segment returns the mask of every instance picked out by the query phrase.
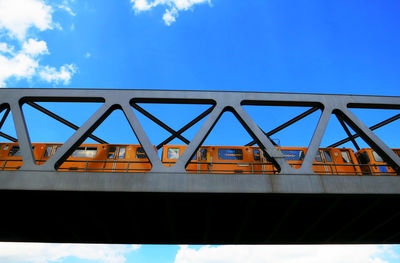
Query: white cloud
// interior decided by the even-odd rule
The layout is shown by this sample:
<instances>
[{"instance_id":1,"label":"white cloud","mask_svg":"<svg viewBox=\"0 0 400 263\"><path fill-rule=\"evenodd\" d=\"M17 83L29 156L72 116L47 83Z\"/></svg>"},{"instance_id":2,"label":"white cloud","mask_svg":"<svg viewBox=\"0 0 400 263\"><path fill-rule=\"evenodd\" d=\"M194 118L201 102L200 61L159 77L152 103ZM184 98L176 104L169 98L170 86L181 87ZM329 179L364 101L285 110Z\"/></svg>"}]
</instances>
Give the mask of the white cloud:
<instances>
[{"instance_id":1,"label":"white cloud","mask_svg":"<svg viewBox=\"0 0 400 263\"><path fill-rule=\"evenodd\" d=\"M64 10L72 16L76 16L76 13L72 11L71 7L70 6L74 0L63 0L61 4L57 6L60 9Z\"/></svg>"},{"instance_id":2,"label":"white cloud","mask_svg":"<svg viewBox=\"0 0 400 263\"><path fill-rule=\"evenodd\" d=\"M331 263L389 263L383 258L397 258L392 246L360 245L305 245L291 246L275 245L237 246L227 245L215 247L204 246L197 250L186 246L181 246L175 258L175 263L229 263L240 263L244 262L249 263Z\"/></svg>"},{"instance_id":3,"label":"white cloud","mask_svg":"<svg viewBox=\"0 0 400 263\"><path fill-rule=\"evenodd\" d=\"M6 43L0 43L0 52L3 53L11 53L9 54L13 53L13 51L14 47L12 46L10 46Z\"/></svg>"},{"instance_id":4,"label":"white cloud","mask_svg":"<svg viewBox=\"0 0 400 263\"><path fill-rule=\"evenodd\" d=\"M7 80L11 78L20 79L24 78L30 80L34 77L37 77L41 80L58 84L60 82L65 85L69 83L71 78L77 71L77 67L73 64L66 64L61 66L59 70L53 67L40 65L38 55L50 54L45 41L38 41L34 39L29 39L22 44L22 48L16 53L13 52L14 47L10 47L7 45L0 44L0 51L4 49L3 53L9 53L4 55L0 54L0 87L4 87Z\"/></svg>"},{"instance_id":5,"label":"white cloud","mask_svg":"<svg viewBox=\"0 0 400 263\"><path fill-rule=\"evenodd\" d=\"M130 0L133 8L136 13L143 11L147 11L154 7L161 6L168 6L163 15L163 19L166 25L171 25L171 23L175 22L178 15L179 11L185 11L191 9L194 5L206 3L210 4L211 0L152 0L154 1L148 0Z\"/></svg>"},{"instance_id":6,"label":"white cloud","mask_svg":"<svg viewBox=\"0 0 400 263\"><path fill-rule=\"evenodd\" d=\"M90 58L91 57L91 53L90 52L86 52L85 54L85 58Z\"/></svg>"},{"instance_id":7,"label":"white cloud","mask_svg":"<svg viewBox=\"0 0 400 263\"><path fill-rule=\"evenodd\" d=\"M0 72L0 87L4 87L9 80L14 79L18 80L23 79L30 80L36 78L40 80L55 83L59 83L68 84L73 74L77 72L77 67L73 64L64 64L59 69L46 65L39 64L42 56L50 54L45 40L37 40L36 37L30 37L38 31L42 31L49 30L54 28L62 30L61 25L53 21L52 14L54 9L43 0L0 0L0 42ZM59 8L63 8L72 15L73 13L68 5L74 0L63 0Z\"/></svg>"},{"instance_id":8,"label":"white cloud","mask_svg":"<svg viewBox=\"0 0 400 263\"><path fill-rule=\"evenodd\" d=\"M171 24L172 23L176 21L176 17L178 16L178 12L176 8L171 8L173 9L166 9L166 10L163 16L163 19L166 25L170 26Z\"/></svg>"},{"instance_id":9,"label":"white cloud","mask_svg":"<svg viewBox=\"0 0 400 263\"><path fill-rule=\"evenodd\" d=\"M19 53L10 59L5 56L0 55L0 86L5 86L5 80L11 77L20 78L25 78L30 79L33 75L38 67L38 63L35 59L28 55L23 53Z\"/></svg>"},{"instance_id":10,"label":"white cloud","mask_svg":"<svg viewBox=\"0 0 400 263\"><path fill-rule=\"evenodd\" d=\"M64 85L69 84L71 78L73 74L75 74L77 70L76 66L72 64L67 64L62 66L61 66L59 70L53 67L46 66L39 71L39 74L40 78L48 82L52 82L57 84L61 81Z\"/></svg>"},{"instance_id":11,"label":"white cloud","mask_svg":"<svg viewBox=\"0 0 400 263\"><path fill-rule=\"evenodd\" d=\"M44 263L58 261L67 257L74 257L87 260L94 260L98 262L109 263L122 263L126 262L126 254L131 252L140 248L140 246L134 245L115 245L93 244L57 244L35 243L0 243L0 262L5 263L17 263L21 262L34 263Z\"/></svg>"},{"instance_id":12,"label":"white cloud","mask_svg":"<svg viewBox=\"0 0 400 263\"><path fill-rule=\"evenodd\" d=\"M47 45L45 41L38 41L34 39L30 39L26 42L24 42L23 47L23 52L30 55L35 56L49 53L47 47Z\"/></svg>"},{"instance_id":13,"label":"white cloud","mask_svg":"<svg viewBox=\"0 0 400 263\"><path fill-rule=\"evenodd\" d=\"M51 16L52 10L51 6L47 5L41 0L0 0L0 30L5 30L11 37L15 37L21 40L25 39L28 29L32 27L39 29L41 31L47 30L53 28L52 15Z\"/></svg>"}]
</instances>

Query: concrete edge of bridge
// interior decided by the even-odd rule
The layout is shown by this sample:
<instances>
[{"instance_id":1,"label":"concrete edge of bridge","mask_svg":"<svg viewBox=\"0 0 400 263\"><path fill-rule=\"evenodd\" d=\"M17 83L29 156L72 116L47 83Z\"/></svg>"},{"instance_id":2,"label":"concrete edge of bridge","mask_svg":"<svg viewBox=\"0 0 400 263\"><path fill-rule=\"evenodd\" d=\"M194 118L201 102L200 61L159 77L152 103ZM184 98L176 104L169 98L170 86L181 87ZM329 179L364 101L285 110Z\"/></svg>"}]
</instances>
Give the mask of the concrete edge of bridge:
<instances>
[{"instance_id":1,"label":"concrete edge of bridge","mask_svg":"<svg viewBox=\"0 0 400 263\"><path fill-rule=\"evenodd\" d=\"M86 191L121 192L200 193L230 193L293 194L400 194L400 176L367 176L345 175L341 176L317 175L286 175L238 174L182 174L176 173L172 174L158 173L137 173L71 172L15 171L2 171L0 177L0 190L67 191Z\"/></svg>"}]
</instances>

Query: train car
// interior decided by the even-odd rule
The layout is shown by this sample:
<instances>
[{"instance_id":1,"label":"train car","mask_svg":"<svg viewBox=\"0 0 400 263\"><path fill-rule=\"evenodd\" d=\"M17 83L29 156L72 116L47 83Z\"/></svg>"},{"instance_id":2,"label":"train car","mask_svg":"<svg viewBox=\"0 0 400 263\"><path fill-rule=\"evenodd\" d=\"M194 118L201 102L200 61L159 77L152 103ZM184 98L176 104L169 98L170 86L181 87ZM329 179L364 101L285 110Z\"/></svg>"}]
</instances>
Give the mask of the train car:
<instances>
[{"instance_id":1,"label":"train car","mask_svg":"<svg viewBox=\"0 0 400 263\"><path fill-rule=\"evenodd\" d=\"M363 174L372 175L397 175L397 172L383 160L383 158L376 153L373 149L369 148L364 148L358 151L357 151L356 155L359 161ZM400 149L391 149L399 156L400 156Z\"/></svg>"},{"instance_id":2,"label":"train car","mask_svg":"<svg viewBox=\"0 0 400 263\"><path fill-rule=\"evenodd\" d=\"M194 155L186 170L191 173L260 173L275 174L278 172L274 165L265 157L259 147L227 146L201 146L198 152ZM313 171L318 174L326 174L353 175L362 174L355 155L352 149L346 148L320 148L314 161L313 167ZM304 158L307 151L307 147L277 147L283 153L284 157L291 166L296 169L301 167ZM183 145L164 145L162 155L162 160L165 166L173 166L187 147Z\"/></svg>"},{"instance_id":3,"label":"train car","mask_svg":"<svg viewBox=\"0 0 400 263\"><path fill-rule=\"evenodd\" d=\"M77 171L132 172L145 172L151 170L151 165L144 151L140 145L124 145L102 144L81 144L71 155L58 169L60 171ZM0 143L0 167L4 170L18 170L22 165L22 158L18 143ZM45 163L57 150L63 144L51 143L33 143L32 146L36 164L40 165Z\"/></svg>"},{"instance_id":4,"label":"train car","mask_svg":"<svg viewBox=\"0 0 400 263\"><path fill-rule=\"evenodd\" d=\"M255 147L227 146L201 146L197 153L193 157L187 167L187 171L191 173L263 173L261 172L267 168L263 164L263 158L259 148ZM174 165L183 153L187 146L183 145L167 145L163 146L162 159L163 164L169 167Z\"/></svg>"},{"instance_id":5,"label":"train car","mask_svg":"<svg viewBox=\"0 0 400 263\"><path fill-rule=\"evenodd\" d=\"M361 175L362 173L357 159L354 152L351 148L320 148L315 158L313 165L313 171L318 174L324 174L347 175Z\"/></svg>"}]
</instances>

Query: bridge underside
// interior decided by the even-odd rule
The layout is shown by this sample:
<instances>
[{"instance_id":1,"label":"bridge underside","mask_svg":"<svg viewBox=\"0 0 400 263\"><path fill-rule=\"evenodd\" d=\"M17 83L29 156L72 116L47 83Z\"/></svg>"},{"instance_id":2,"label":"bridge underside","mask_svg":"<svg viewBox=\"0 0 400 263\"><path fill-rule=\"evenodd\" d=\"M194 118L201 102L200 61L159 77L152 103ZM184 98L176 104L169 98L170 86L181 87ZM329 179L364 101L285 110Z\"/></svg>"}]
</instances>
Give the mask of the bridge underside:
<instances>
[{"instance_id":1,"label":"bridge underside","mask_svg":"<svg viewBox=\"0 0 400 263\"><path fill-rule=\"evenodd\" d=\"M385 176L302 176L280 175L270 176L234 174L190 176L186 175L140 174L135 175L102 173L25 173L21 172L6 172L0 177L2 208L0 241L81 242L107 243L230 244L265 244L400 243L400 196L394 193L400 188L400 178Z\"/></svg>"}]
</instances>

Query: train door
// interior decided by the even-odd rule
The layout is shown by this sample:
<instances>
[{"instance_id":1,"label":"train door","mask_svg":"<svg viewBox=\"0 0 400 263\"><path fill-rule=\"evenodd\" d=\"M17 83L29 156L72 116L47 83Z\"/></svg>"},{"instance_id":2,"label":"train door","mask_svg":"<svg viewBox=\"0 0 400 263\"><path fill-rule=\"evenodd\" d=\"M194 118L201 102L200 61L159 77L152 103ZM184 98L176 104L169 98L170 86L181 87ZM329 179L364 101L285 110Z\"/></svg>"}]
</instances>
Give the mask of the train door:
<instances>
[{"instance_id":1,"label":"train door","mask_svg":"<svg viewBox=\"0 0 400 263\"><path fill-rule=\"evenodd\" d=\"M340 165L337 166L337 170L338 174L345 175L356 175L361 174L361 170L359 168L354 162L355 158L353 158L354 156L353 152L348 149L337 149L340 151L340 155L337 161Z\"/></svg>"},{"instance_id":2,"label":"train door","mask_svg":"<svg viewBox=\"0 0 400 263\"><path fill-rule=\"evenodd\" d=\"M128 166L127 170L131 172L146 172L150 171L152 167L148 158L143 148L141 147L137 147L135 151L136 151L135 154L134 159L132 157L130 158L127 156L129 160L132 160L133 159L133 164L129 163ZM129 153L129 149L128 147L128 151Z\"/></svg>"},{"instance_id":3,"label":"train door","mask_svg":"<svg viewBox=\"0 0 400 263\"><path fill-rule=\"evenodd\" d=\"M314 171L317 173L322 174L332 174L336 173L336 169L334 168L335 164L333 161L330 150L326 149L320 149L315 159L317 163Z\"/></svg>"},{"instance_id":4,"label":"train door","mask_svg":"<svg viewBox=\"0 0 400 263\"><path fill-rule=\"evenodd\" d=\"M380 155L373 150L372 151L373 162L371 162L371 169L374 173L376 175L394 175L395 173L391 166L387 165L387 164Z\"/></svg>"},{"instance_id":5,"label":"train door","mask_svg":"<svg viewBox=\"0 0 400 263\"><path fill-rule=\"evenodd\" d=\"M252 155L253 159L251 163L252 167L252 172L255 173L263 173L265 172L265 168L263 163L262 156L260 149L258 148L254 149L253 147L252 151Z\"/></svg>"},{"instance_id":6,"label":"train door","mask_svg":"<svg viewBox=\"0 0 400 263\"><path fill-rule=\"evenodd\" d=\"M192 173L206 173L210 172L210 168L209 166L210 160L210 156L209 151L205 148L201 147L192 158L187 167L186 168L187 172ZM169 158L173 157L173 154L169 154Z\"/></svg>"},{"instance_id":7,"label":"train door","mask_svg":"<svg viewBox=\"0 0 400 263\"><path fill-rule=\"evenodd\" d=\"M58 149L61 146L57 145L45 145L45 150L44 148L43 155L41 156L39 156L39 160L36 160L40 163L38 164L42 164L46 162L51 156L55 154L55 153Z\"/></svg>"},{"instance_id":8,"label":"train door","mask_svg":"<svg viewBox=\"0 0 400 263\"><path fill-rule=\"evenodd\" d=\"M209 173L210 171L210 153L207 148L200 148L198 152L197 153L197 172L200 173Z\"/></svg>"},{"instance_id":9,"label":"train door","mask_svg":"<svg viewBox=\"0 0 400 263\"><path fill-rule=\"evenodd\" d=\"M107 157L104 167L104 171L107 172L125 172L128 166L128 164L126 160L126 146L117 146L113 145L115 146L109 146L108 150Z\"/></svg>"}]
</instances>

